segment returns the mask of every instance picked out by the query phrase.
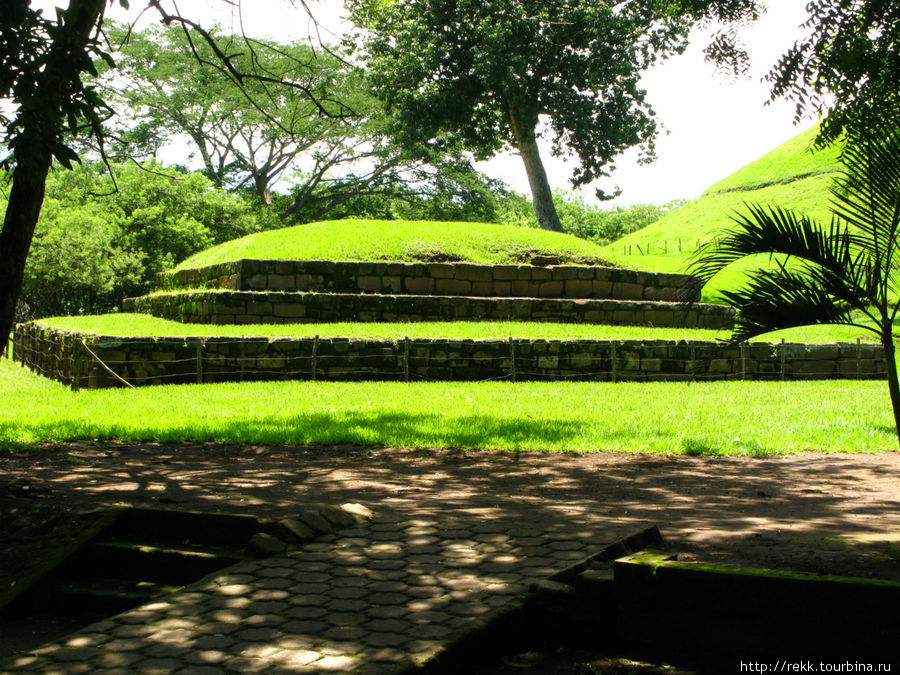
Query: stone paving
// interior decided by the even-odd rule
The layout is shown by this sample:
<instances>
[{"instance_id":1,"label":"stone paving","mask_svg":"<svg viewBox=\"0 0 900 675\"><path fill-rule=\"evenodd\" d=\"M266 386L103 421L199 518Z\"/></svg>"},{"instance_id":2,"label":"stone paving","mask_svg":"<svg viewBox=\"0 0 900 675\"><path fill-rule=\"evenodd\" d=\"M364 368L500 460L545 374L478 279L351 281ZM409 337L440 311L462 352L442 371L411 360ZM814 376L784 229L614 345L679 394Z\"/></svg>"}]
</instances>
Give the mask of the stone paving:
<instances>
[{"instance_id":1,"label":"stone paving","mask_svg":"<svg viewBox=\"0 0 900 675\"><path fill-rule=\"evenodd\" d=\"M318 539L290 553L236 566L150 604L100 622L9 662L2 671L172 673L254 672L395 672L427 662L473 626L473 622L510 603L532 583L567 567L604 547L599 536L567 533L510 519L489 520L418 518L387 515Z\"/></svg>"}]
</instances>

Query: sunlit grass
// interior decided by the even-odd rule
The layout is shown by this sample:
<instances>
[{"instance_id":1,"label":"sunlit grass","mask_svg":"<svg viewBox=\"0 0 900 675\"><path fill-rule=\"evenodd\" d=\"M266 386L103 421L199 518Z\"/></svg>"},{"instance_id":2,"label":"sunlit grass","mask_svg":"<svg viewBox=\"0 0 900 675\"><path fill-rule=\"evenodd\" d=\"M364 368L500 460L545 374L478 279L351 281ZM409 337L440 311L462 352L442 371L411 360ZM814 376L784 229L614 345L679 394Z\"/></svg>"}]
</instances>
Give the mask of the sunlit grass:
<instances>
[{"instance_id":1,"label":"sunlit grass","mask_svg":"<svg viewBox=\"0 0 900 675\"><path fill-rule=\"evenodd\" d=\"M529 260L532 253L557 255L566 260L601 257L601 248L596 244L570 235L519 226L481 223L345 219L337 221L326 221L262 232L224 243L192 256L178 265L177 269L197 267L245 258L254 259L394 260L399 261L432 260L455 260L482 263L519 263Z\"/></svg>"},{"instance_id":2,"label":"sunlit grass","mask_svg":"<svg viewBox=\"0 0 900 675\"><path fill-rule=\"evenodd\" d=\"M379 446L529 449L586 452L604 450L682 454L770 454L817 450L831 452L869 452L893 450L896 444L886 384L876 381L657 383L345 383L301 382L182 385L74 392L3 359L0 363L0 441L3 445L95 439L131 441L203 441L293 444L344 443Z\"/></svg>"},{"instance_id":3,"label":"sunlit grass","mask_svg":"<svg viewBox=\"0 0 900 675\"><path fill-rule=\"evenodd\" d=\"M49 317L41 322L60 329L92 334L131 337L160 336L216 336L229 337L244 336L349 337L399 339L404 338L497 339L507 338L623 340L627 339L664 340L715 340L729 338L729 331L639 326L616 326L569 323L460 321L456 322L346 323L219 325L183 323L142 314L124 313L89 316ZM817 342L854 341L858 336L864 341L877 341L871 333L856 328L843 326L819 326L792 329L762 336L759 341L780 341Z\"/></svg>"}]
</instances>

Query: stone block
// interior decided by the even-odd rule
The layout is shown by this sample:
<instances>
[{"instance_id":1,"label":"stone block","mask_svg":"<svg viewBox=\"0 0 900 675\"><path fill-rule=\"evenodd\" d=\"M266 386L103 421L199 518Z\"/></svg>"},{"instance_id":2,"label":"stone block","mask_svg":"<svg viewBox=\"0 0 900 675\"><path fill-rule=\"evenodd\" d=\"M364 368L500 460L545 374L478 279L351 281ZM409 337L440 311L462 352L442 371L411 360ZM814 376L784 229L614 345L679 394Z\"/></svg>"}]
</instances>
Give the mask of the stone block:
<instances>
[{"instance_id":1,"label":"stone block","mask_svg":"<svg viewBox=\"0 0 900 675\"><path fill-rule=\"evenodd\" d=\"M393 275L382 278L382 288L383 292L397 294L402 293L403 289L402 287L403 281L403 277Z\"/></svg>"},{"instance_id":2,"label":"stone block","mask_svg":"<svg viewBox=\"0 0 900 675\"><path fill-rule=\"evenodd\" d=\"M246 307L246 314L253 314L265 316L273 314L273 307L272 303L264 301L248 301Z\"/></svg>"},{"instance_id":3,"label":"stone block","mask_svg":"<svg viewBox=\"0 0 900 675\"><path fill-rule=\"evenodd\" d=\"M559 297L563 294L564 282L560 281L545 281L539 284L539 293L540 297L548 297L555 298Z\"/></svg>"},{"instance_id":4,"label":"stone block","mask_svg":"<svg viewBox=\"0 0 900 675\"><path fill-rule=\"evenodd\" d=\"M438 279L435 283L435 288L436 292L448 295L470 295L472 288L471 282L463 280L450 278L452 279Z\"/></svg>"},{"instance_id":5,"label":"stone block","mask_svg":"<svg viewBox=\"0 0 900 675\"><path fill-rule=\"evenodd\" d=\"M295 280L294 275L280 274L271 274L267 276L267 290L290 290L294 288Z\"/></svg>"},{"instance_id":6,"label":"stone block","mask_svg":"<svg viewBox=\"0 0 900 675\"><path fill-rule=\"evenodd\" d=\"M453 279L455 276L455 265L444 263L433 263L428 266L428 274L431 278L438 279Z\"/></svg>"},{"instance_id":7,"label":"stone block","mask_svg":"<svg viewBox=\"0 0 900 675\"><path fill-rule=\"evenodd\" d=\"M382 288L382 277L378 276L360 276L357 283L359 290L373 292L381 292Z\"/></svg>"},{"instance_id":8,"label":"stone block","mask_svg":"<svg viewBox=\"0 0 900 675\"><path fill-rule=\"evenodd\" d=\"M547 370L557 369L559 364L559 360L557 356L546 355L538 357L537 362L537 367L540 369L549 369Z\"/></svg>"},{"instance_id":9,"label":"stone block","mask_svg":"<svg viewBox=\"0 0 900 675\"><path fill-rule=\"evenodd\" d=\"M564 281L578 278L578 268L567 265L560 265L556 266L549 267L553 281Z\"/></svg>"},{"instance_id":10,"label":"stone block","mask_svg":"<svg viewBox=\"0 0 900 675\"><path fill-rule=\"evenodd\" d=\"M518 271L518 267L513 265L495 265L493 268L493 279L497 281L512 281L520 278Z\"/></svg>"},{"instance_id":11,"label":"stone block","mask_svg":"<svg viewBox=\"0 0 900 675\"><path fill-rule=\"evenodd\" d=\"M551 281L553 277L550 269L541 267L531 267L530 278L534 281Z\"/></svg>"},{"instance_id":12,"label":"stone block","mask_svg":"<svg viewBox=\"0 0 900 675\"><path fill-rule=\"evenodd\" d=\"M274 305L273 310L273 316L280 317L301 318L306 316L306 308L304 304L298 303L279 303Z\"/></svg>"},{"instance_id":13,"label":"stone block","mask_svg":"<svg viewBox=\"0 0 900 675\"><path fill-rule=\"evenodd\" d=\"M471 285L471 295L478 297L494 297L495 295L493 282L485 281L473 281Z\"/></svg>"},{"instance_id":14,"label":"stone block","mask_svg":"<svg viewBox=\"0 0 900 675\"><path fill-rule=\"evenodd\" d=\"M488 265L480 265L464 263L458 263L456 266L456 278L464 280L486 282L493 281L494 275L492 267Z\"/></svg>"},{"instance_id":15,"label":"stone block","mask_svg":"<svg viewBox=\"0 0 900 675\"><path fill-rule=\"evenodd\" d=\"M429 294L435 290L435 283L434 279L426 277L408 277L404 280L405 292L413 294Z\"/></svg>"},{"instance_id":16,"label":"stone block","mask_svg":"<svg viewBox=\"0 0 900 675\"><path fill-rule=\"evenodd\" d=\"M613 298L625 300L639 300L643 299L644 290L643 286L635 283L619 282L613 283L612 296Z\"/></svg>"},{"instance_id":17,"label":"stone block","mask_svg":"<svg viewBox=\"0 0 900 675\"><path fill-rule=\"evenodd\" d=\"M564 293L566 297L573 298L590 298L593 294L593 282L589 280L576 279L565 280L564 289Z\"/></svg>"},{"instance_id":18,"label":"stone block","mask_svg":"<svg viewBox=\"0 0 900 675\"><path fill-rule=\"evenodd\" d=\"M253 274L247 281L247 288L254 290L261 290L266 289L268 281L267 279L267 275L263 274Z\"/></svg>"},{"instance_id":19,"label":"stone block","mask_svg":"<svg viewBox=\"0 0 900 675\"><path fill-rule=\"evenodd\" d=\"M592 292L591 297L596 298L613 298L613 283L607 280L596 280L592 282Z\"/></svg>"}]
</instances>

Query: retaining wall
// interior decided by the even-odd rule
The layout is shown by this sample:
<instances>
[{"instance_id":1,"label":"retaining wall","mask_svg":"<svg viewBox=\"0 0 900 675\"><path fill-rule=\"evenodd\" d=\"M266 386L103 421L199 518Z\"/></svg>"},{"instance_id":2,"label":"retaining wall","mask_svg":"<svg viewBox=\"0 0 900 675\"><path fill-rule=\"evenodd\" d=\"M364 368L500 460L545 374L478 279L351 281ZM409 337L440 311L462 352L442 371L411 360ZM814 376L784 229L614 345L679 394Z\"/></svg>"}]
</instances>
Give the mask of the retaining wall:
<instances>
[{"instance_id":1,"label":"retaining wall","mask_svg":"<svg viewBox=\"0 0 900 675\"><path fill-rule=\"evenodd\" d=\"M881 345L852 343L811 344L789 343L755 343L736 345L707 341L622 340L556 340L528 339L490 340L311 338L221 337L201 338L92 336L58 330L39 323L18 324L13 343L13 358L38 372L78 388L124 386L100 362L132 385L262 380L464 380L569 380L624 381L678 380L884 378L886 373Z\"/></svg>"},{"instance_id":2,"label":"retaining wall","mask_svg":"<svg viewBox=\"0 0 900 675\"><path fill-rule=\"evenodd\" d=\"M368 322L489 320L665 326L727 330L733 326L733 309L722 305L695 303L689 307L675 302L630 301L585 299L577 300L526 298L505 298L286 292L195 291L176 293L166 293L126 299L122 309L185 322L210 324L258 324L346 321Z\"/></svg>"},{"instance_id":3,"label":"retaining wall","mask_svg":"<svg viewBox=\"0 0 900 675\"><path fill-rule=\"evenodd\" d=\"M251 260L245 259L200 268L166 272L158 276L161 289L214 288L238 291L309 291L333 293L366 293L494 297L577 298L666 301L699 300L699 290L688 275L655 273L597 266L561 265L542 266L501 264L360 262L345 261Z\"/></svg>"}]
</instances>

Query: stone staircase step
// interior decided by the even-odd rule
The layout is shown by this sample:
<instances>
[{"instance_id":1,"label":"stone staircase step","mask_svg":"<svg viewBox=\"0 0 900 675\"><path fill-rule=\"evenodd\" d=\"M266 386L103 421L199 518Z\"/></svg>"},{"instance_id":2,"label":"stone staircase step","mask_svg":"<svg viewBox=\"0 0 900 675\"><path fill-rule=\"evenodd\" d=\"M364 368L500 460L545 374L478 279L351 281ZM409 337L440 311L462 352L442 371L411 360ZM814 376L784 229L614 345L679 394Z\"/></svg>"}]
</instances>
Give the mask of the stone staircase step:
<instances>
[{"instance_id":1,"label":"stone staircase step","mask_svg":"<svg viewBox=\"0 0 900 675\"><path fill-rule=\"evenodd\" d=\"M158 276L161 289L180 290L202 287L244 291L307 291L329 293L365 293L435 295L457 295L487 297L558 297L637 300L677 300L686 289L694 289L691 299L699 298L689 275L646 272L596 265L479 264L460 262L379 262L300 260L251 260L245 259L198 268L166 272Z\"/></svg>"},{"instance_id":2,"label":"stone staircase step","mask_svg":"<svg viewBox=\"0 0 900 675\"><path fill-rule=\"evenodd\" d=\"M181 293L163 293L127 299L124 305L125 311L145 312L159 317L194 323L233 324L258 324L349 321L372 322L494 320L499 321L527 321L699 328L726 330L732 327L734 315L732 309L723 305L695 303L689 307L677 302L598 299L567 299L512 297L508 298L463 296L383 295L355 293L262 292L246 291L190 291Z\"/></svg>"}]
</instances>

